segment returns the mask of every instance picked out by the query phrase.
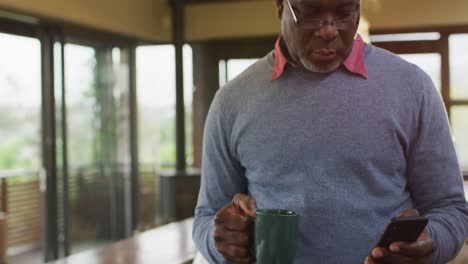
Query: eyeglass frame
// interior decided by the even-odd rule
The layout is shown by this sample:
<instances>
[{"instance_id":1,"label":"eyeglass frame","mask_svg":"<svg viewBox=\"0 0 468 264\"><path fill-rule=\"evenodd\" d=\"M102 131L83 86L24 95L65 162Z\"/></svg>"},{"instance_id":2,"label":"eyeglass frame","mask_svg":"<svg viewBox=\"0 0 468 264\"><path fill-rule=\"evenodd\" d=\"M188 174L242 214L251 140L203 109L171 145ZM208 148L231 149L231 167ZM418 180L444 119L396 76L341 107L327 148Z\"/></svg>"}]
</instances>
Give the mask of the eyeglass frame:
<instances>
[{"instance_id":1,"label":"eyeglass frame","mask_svg":"<svg viewBox=\"0 0 468 264\"><path fill-rule=\"evenodd\" d=\"M340 19L330 19L332 20L318 18L309 20L309 21L316 22L314 25L300 24L296 14L290 2L290 0L286 0L290 11L294 20L295 24L302 28L306 30L316 30L321 29L324 25L328 24L332 25L338 30L343 30L348 29L348 28L351 24L355 18L354 16L358 14L354 12L353 11L352 17ZM356 8L357 9L359 8L359 4Z\"/></svg>"}]
</instances>

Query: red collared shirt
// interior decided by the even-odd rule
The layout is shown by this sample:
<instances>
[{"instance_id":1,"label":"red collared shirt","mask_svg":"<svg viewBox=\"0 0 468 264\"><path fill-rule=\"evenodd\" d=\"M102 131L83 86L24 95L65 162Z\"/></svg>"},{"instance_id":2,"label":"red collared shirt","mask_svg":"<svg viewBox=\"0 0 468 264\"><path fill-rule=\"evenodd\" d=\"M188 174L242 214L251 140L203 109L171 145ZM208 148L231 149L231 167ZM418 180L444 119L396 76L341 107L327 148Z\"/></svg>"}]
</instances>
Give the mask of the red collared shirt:
<instances>
[{"instance_id":1,"label":"red collared shirt","mask_svg":"<svg viewBox=\"0 0 468 264\"><path fill-rule=\"evenodd\" d=\"M354 41L353 47L351 52L343 64L348 71L352 73L360 76L367 79L368 73L364 61L364 52L365 44L363 41L361 36L360 37L359 33ZM287 63L290 63L283 53L281 49L280 44L281 37L279 37L275 45L274 55L275 61L272 74L272 80L275 80L281 76Z\"/></svg>"}]
</instances>

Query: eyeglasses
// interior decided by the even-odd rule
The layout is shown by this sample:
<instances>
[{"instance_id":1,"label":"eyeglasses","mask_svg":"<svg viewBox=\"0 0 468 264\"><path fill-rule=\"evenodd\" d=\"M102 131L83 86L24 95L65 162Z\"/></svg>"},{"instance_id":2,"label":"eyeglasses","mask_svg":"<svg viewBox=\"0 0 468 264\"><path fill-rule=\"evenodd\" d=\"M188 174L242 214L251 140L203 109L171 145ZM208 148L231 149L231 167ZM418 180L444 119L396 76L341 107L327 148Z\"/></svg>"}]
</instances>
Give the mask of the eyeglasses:
<instances>
[{"instance_id":1,"label":"eyeglasses","mask_svg":"<svg viewBox=\"0 0 468 264\"><path fill-rule=\"evenodd\" d=\"M286 0L289 8L292 14L294 20L297 25L306 30L317 30L321 28L325 25L328 24L333 25L336 29L340 30L344 30L349 28L352 25L355 18L356 12L354 12L347 17L348 18L337 19L333 19L329 20L317 18L308 18L304 19L300 24L298 20L298 19L291 5L290 0ZM356 9L358 8L357 6Z\"/></svg>"}]
</instances>

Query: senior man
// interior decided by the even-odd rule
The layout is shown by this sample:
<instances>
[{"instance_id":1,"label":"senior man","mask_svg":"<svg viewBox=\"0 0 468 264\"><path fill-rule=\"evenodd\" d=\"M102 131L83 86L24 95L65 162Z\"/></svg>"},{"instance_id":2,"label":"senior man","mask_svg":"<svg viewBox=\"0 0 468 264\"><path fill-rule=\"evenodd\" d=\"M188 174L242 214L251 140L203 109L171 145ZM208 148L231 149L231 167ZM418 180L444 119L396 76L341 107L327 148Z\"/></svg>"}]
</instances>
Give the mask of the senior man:
<instances>
[{"instance_id":1,"label":"senior man","mask_svg":"<svg viewBox=\"0 0 468 264\"><path fill-rule=\"evenodd\" d=\"M256 208L285 208L297 211L300 215L299 239L295 263L445 263L456 256L465 241L468 231L468 209L464 194L460 169L457 160L445 111L439 95L429 77L417 67L388 52L364 43L357 32L360 14L360 0L276 0L278 16L281 20L282 33L272 51L218 91L209 111L205 128L201 188L195 214L193 236L198 248L210 263L250 263L255 259L249 254L248 245L251 238L251 226L244 216L253 214ZM391 218L401 215L423 214L431 220L416 243L395 243L388 249L374 247L386 224Z\"/></svg>"}]
</instances>

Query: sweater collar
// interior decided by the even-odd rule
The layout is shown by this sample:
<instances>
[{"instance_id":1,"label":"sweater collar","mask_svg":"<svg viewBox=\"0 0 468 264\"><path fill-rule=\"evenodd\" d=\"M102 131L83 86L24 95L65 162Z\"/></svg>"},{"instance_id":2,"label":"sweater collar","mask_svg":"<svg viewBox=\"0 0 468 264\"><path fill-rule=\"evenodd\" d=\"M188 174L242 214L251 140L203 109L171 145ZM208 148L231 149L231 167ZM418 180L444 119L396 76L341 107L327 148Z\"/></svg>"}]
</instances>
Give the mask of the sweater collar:
<instances>
[{"instance_id":1,"label":"sweater collar","mask_svg":"<svg viewBox=\"0 0 468 264\"><path fill-rule=\"evenodd\" d=\"M358 75L366 79L368 78L368 73L364 61L364 52L365 44L361 37L358 33L355 39L352 50L345 61L343 62L343 66L351 73ZM296 67L297 65L287 59L282 50L280 45L282 37L280 36L277 40L275 45L274 54L274 65L272 73L272 80L278 79L282 74L287 63L291 64L291 66Z\"/></svg>"}]
</instances>

